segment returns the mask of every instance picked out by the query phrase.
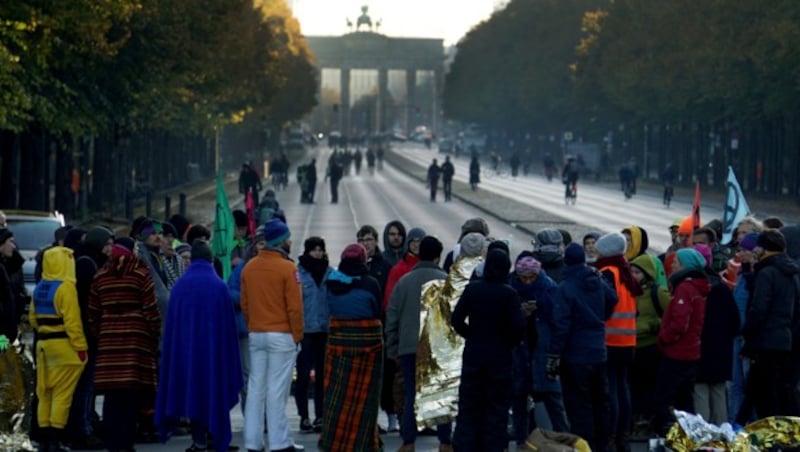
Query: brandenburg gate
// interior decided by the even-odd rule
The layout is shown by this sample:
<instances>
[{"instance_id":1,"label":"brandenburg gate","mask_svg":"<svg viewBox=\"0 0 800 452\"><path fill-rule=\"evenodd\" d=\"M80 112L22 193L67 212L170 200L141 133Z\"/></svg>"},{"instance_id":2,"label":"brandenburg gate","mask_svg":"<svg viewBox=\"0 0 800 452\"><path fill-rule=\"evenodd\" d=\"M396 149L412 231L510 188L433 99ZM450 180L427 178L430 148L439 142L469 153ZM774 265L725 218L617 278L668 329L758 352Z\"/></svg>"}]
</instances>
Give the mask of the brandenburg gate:
<instances>
[{"instance_id":1,"label":"brandenburg gate","mask_svg":"<svg viewBox=\"0 0 800 452\"><path fill-rule=\"evenodd\" d=\"M342 36L305 36L309 46L314 55L318 72L319 109L325 109L323 118L331 118L327 122L328 132L337 130L346 135L353 136L370 132L384 132L394 127L403 129L407 135L417 126L424 125L436 132L440 114L440 101L443 79L444 52L442 39L416 38L392 38L377 32L381 21L373 24L365 5L354 29L351 22L347 20L350 31ZM368 102L356 98L358 94L369 96ZM330 98L338 90L338 103ZM371 87L364 87L362 81L373 82ZM338 83L331 83L331 75L338 79ZM424 93L417 91L423 88Z\"/></svg>"}]
</instances>

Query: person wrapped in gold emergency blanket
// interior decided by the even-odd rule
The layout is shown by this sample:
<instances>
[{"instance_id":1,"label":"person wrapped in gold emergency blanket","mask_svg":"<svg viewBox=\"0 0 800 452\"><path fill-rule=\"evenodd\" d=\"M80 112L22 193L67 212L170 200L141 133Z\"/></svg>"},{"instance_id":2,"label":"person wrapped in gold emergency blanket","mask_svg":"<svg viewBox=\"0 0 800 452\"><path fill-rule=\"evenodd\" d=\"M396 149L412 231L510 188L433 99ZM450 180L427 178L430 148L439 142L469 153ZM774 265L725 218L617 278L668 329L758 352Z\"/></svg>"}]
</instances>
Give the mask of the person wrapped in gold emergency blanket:
<instances>
[{"instance_id":1,"label":"person wrapped in gold emergency blanket","mask_svg":"<svg viewBox=\"0 0 800 452\"><path fill-rule=\"evenodd\" d=\"M421 329L417 355L416 423L418 427L431 427L453 421L456 416L464 339L457 334L450 323L451 314L473 274L483 261L487 243L486 237L479 233L469 233L462 238L459 247L459 254L451 268L446 280L437 280L431 281L422 286L422 292L420 320Z\"/></svg>"}]
</instances>

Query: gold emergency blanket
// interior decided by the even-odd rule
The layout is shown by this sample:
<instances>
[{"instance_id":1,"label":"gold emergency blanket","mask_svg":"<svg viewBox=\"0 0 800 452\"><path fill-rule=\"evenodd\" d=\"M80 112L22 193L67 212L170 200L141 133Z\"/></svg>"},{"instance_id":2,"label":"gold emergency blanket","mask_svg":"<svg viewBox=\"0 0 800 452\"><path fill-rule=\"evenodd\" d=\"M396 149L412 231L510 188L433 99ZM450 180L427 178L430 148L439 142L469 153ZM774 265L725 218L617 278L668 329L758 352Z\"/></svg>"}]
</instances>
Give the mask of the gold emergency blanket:
<instances>
[{"instance_id":1,"label":"gold emergency blanket","mask_svg":"<svg viewBox=\"0 0 800 452\"><path fill-rule=\"evenodd\" d=\"M483 261L483 257L461 257L453 265L446 279L431 281L422 286L420 321L420 338L417 350L416 373L416 423L419 428L430 427L453 421L457 413L458 391L460 380L464 339L457 334L450 324L451 314L477 266Z\"/></svg>"},{"instance_id":2,"label":"gold emergency blanket","mask_svg":"<svg viewBox=\"0 0 800 452\"><path fill-rule=\"evenodd\" d=\"M780 416L764 418L747 425L742 431L735 433L731 430L724 432L731 427L726 423L721 427L714 426L703 421L694 415L676 411L677 421L671 428L666 437L666 443L669 449L678 452L687 452L699 449L709 449L734 452L746 452L766 450L772 448L796 448L800 443L800 418Z\"/></svg>"}]
</instances>

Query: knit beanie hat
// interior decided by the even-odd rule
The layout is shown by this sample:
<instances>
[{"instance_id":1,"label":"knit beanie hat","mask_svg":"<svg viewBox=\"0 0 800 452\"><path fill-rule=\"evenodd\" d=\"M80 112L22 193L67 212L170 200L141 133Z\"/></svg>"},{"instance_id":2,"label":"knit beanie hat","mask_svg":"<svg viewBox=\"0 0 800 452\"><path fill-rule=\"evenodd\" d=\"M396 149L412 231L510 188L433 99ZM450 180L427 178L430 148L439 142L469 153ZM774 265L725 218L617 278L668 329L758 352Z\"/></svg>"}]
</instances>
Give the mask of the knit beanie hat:
<instances>
[{"instance_id":1,"label":"knit beanie hat","mask_svg":"<svg viewBox=\"0 0 800 452\"><path fill-rule=\"evenodd\" d=\"M461 237L463 237L470 233L478 233L488 237L489 233L489 229L488 225L484 219L479 217L475 217L477 218L472 218L465 221L461 228Z\"/></svg>"},{"instance_id":2,"label":"knit beanie hat","mask_svg":"<svg viewBox=\"0 0 800 452\"><path fill-rule=\"evenodd\" d=\"M2 245L9 239L14 236L13 232L9 229L3 228L4 229L0 229L0 245Z\"/></svg>"},{"instance_id":3,"label":"knit beanie hat","mask_svg":"<svg viewBox=\"0 0 800 452\"><path fill-rule=\"evenodd\" d=\"M277 219L272 219L265 223L263 234L268 246L275 247L282 243L291 236L290 232L286 224Z\"/></svg>"},{"instance_id":4,"label":"knit beanie hat","mask_svg":"<svg viewBox=\"0 0 800 452\"><path fill-rule=\"evenodd\" d=\"M617 232L612 232L601 237L595 242L595 247L598 253L602 257L608 257L622 255L625 253L627 245L625 236L621 233Z\"/></svg>"},{"instance_id":5,"label":"knit beanie hat","mask_svg":"<svg viewBox=\"0 0 800 452\"><path fill-rule=\"evenodd\" d=\"M113 236L113 232L104 227L94 227L87 232L84 242L93 252L100 252L106 244Z\"/></svg>"},{"instance_id":6,"label":"knit beanie hat","mask_svg":"<svg viewBox=\"0 0 800 452\"><path fill-rule=\"evenodd\" d=\"M417 227L415 227L408 231L406 242L409 243L412 241L417 240L421 240L427 235L424 229Z\"/></svg>"},{"instance_id":7,"label":"knit beanie hat","mask_svg":"<svg viewBox=\"0 0 800 452\"><path fill-rule=\"evenodd\" d=\"M556 229L543 229L536 234L534 245L535 251L546 252L558 252L560 246L563 242L563 235Z\"/></svg>"},{"instance_id":8,"label":"knit beanie hat","mask_svg":"<svg viewBox=\"0 0 800 452\"><path fill-rule=\"evenodd\" d=\"M326 245L324 239L320 237L316 236L308 237L304 242L304 255L314 250L318 247L322 249L323 252L326 251Z\"/></svg>"},{"instance_id":9,"label":"knit beanie hat","mask_svg":"<svg viewBox=\"0 0 800 452\"><path fill-rule=\"evenodd\" d=\"M476 232L472 232L465 235L460 242L460 256L471 257L480 256L486 246L486 238L480 233Z\"/></svg>"},{"instance_id":10,"label":"knit beanie hat","mask_svg":"<svg viewBox=\"0 0 800 452\"><path fill-rule=\"evenodd\" d=\"M361 244L355 243L351 243L345 247L341 255L341 260L350 259L356 260L361 263L366 263L366 250Z\"/></svg>"},{"instance_id":11,"label":"knit beanie hat","mask_svg":"<svg viewBox=\"0 0 800 452\"><path fill-rule=\"evenodd\" d=\"M528 256L520 258L516 261L515 266L515 273L520 276L525 276L538 275L541 270L541 263L532 256Z\"/></svg>"},{"instance_id":12,"label":"knit beanie hat","mask_svg":"<svg viewBox=\"0 0 800 452\"><path fill-rule=\"evenodd\" d=\"M486 249L487 253L492 250L500 250L504 252L510 256L510 250L508 242L505 240L492 240L488 245Z\"/></svg>"},{"instance_id":13,"label":"knit beanie hat","mask_svg":"<svg viewBox=\"0 0 800 452\"><path fill-rule=\"evenodd\" d=\"M677 232L682 235L690 235L694 232L693 219L691 216L687 216L681 223Z\"/></svg>"},{"instance_id":14,"label":"knit beanie hat","mask_svg":"<svg viewBox=\"0 0 800 452\"><path fill-rule=\"evenodd\" d=\"M695 244L694 249L700 253L704 258L706 263L706 267L711 267L712 261L712 252L711 248L704 244Z\"/></svg>"},{"instance_id":15,"label":"knit beanie hat","mask_svg":"<svg viewBox=\"0 0 800 452\"><path fill-rule=\"evenodd\" d=\"M178 237L177 231L174 226L169 222L164 222L162 223L163 235L166 236L172 236L173 238Z\"/></svg>"},{"instance_id":16,"label":"knit beanie hat","mask_svg":"<svg viewBox=\"0 0 800 452\"><path fill-rule=\"evenodd\" d=\"M586 259L585 254L584 248L576 243L572 243L566 247L564 254L564 261L567 266L578 265L584 264Z\"/></svg>"},{"instance_id":17,"label":"knit beanie hat","mask_svg":"<svg viewBox=\"0 0 800 452\"><path fill-rule=\"evenodd\" d=\"M758 234L757 242L758 246L769 252L784 252L786 249L786 241L784 236L779 230L773 229L767 229Z\"/></svg>"},{"instance_id":18,"label":"knit beanie hat","mask_svg":"<svg viewBox=\"0 0 800 452\"><path fill-rule=\"evenodd\" d=\"M694 270L703 270L706 265L706 260L698 251L692 248L681 248L676 253L676 257L682 266L687 269Z\"/></svg>"},{"instance_id":19,"label":"knit beanie hat","mask_svg":"<svg viewBox=\"0 0 800 452\"><path fill-rule=\"evenodd\" d=\"M752 252L758 245L757 240L758 242L758 233L754 232L750 232L743 237L739 242L739 247Z\"/></svg>"}]
</instances>

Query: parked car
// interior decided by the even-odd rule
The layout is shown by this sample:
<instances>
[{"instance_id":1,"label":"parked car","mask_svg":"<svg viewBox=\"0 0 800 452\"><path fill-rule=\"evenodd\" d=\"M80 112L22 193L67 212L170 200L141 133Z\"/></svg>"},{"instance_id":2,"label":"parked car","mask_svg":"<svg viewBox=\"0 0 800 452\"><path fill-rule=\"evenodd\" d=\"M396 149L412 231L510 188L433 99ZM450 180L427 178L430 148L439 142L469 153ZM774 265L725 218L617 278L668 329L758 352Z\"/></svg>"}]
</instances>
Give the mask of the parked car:
<instances>
[{"instance_id":1,"label":"parked car","mask_svg":"<svg viewBox=\"0 0 800 452\"><path fill-rule=\"evenodd\" d=\"M52 244L54 240L54 232L59 228L65 225L64 215L58 212L15 210L5 210L8 228L13 232L18 251L25 260L23 268L25 287L29 294L32 294L36 284L34 275L36 266L35 257L40 250Z\"/></svg>"}]
</instances>

